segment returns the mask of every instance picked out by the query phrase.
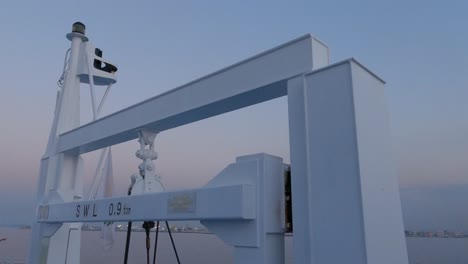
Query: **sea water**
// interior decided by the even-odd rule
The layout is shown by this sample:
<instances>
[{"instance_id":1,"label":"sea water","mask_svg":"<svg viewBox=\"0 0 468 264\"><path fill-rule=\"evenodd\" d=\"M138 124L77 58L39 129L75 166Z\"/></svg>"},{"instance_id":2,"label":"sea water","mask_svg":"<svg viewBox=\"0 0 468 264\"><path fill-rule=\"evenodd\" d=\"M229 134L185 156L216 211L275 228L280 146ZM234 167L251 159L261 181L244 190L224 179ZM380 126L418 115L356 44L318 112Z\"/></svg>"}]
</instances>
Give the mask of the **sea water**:
<instances>
[{"instance_id":1,"label":"sea water","mask_svg":"<svg viewBox=\"0 0 468 264\"><path fill-rule=\"evenodd\" d=\"M407 238L407 244L410 264L468 264L468 239L464 238ZM210 234L186 233L173 233L173 235L181 263L202 264L232 263L232 249L226 245L214 235ZM126 232L115 232L115 241L112 249L105 252L99 231L82 231L81 263L91 264L118 263L123 263ZM7 263L24 263L29 244L30 230L13 228L0 228L0 238L8 238L0 243L0 264ZM129 263L146 263L145 232L133 232L129 254ZM161 231L158 242L157 263L177 263L168 234ZM286 253L286 263L292 263L292 237L286 237L285 249ZM151 246L154 246L155 233L151 232ZM153 247L150 252L151 260L153 255Z\"/></svg>"}]
</instances>

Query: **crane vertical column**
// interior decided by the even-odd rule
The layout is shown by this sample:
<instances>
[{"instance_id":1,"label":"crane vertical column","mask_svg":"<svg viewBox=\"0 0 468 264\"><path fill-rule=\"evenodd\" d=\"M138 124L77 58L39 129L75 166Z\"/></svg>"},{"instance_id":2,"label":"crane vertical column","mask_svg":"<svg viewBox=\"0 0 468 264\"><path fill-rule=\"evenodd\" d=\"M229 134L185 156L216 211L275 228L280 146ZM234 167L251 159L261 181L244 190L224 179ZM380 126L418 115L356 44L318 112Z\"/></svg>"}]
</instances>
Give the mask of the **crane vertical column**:
<instances>
[{"instance_id":1,"label":"crane vertical column","mask_svg":"<svg viewBox=\"0 0 468 264\"><path fill-rule=\"evenodd\" d=\"M291 161L294 262L301 264L345 263L354 264L381 264L408 263L403 224L397 179L390 151L390 139L384 92L384 82L354 60L350 59L289 80L288 91Z\"/></svg>"},{"instance_id":2,"label":"crane vertical column","mask_svg":"<svg viewBox=\"0 0 468 264\"><path fill-rule=\"evenodd\" d=\"M79 177L80 165L80 157L76 154L57 153L57 141L59 135L80 126L80 79L78 75L78 68L81 44L88 40L85 34L85 27L81 22L73 23L72 32L66 35L71 42L70 55L67 68L64 74L64 83L58 95L53 125L50 134L47 149L41 161L41 167L39 179L38 198L39 203L46 201L50 203L65 201L69 202L81 197L82 191ZM51 227L46 224L36 224L33 227L29 259L30 263L57 263L80 264L80 251L81 225L77 223ZM48 212L37 212L43 214Z\"/></svg>"}]
</instances>

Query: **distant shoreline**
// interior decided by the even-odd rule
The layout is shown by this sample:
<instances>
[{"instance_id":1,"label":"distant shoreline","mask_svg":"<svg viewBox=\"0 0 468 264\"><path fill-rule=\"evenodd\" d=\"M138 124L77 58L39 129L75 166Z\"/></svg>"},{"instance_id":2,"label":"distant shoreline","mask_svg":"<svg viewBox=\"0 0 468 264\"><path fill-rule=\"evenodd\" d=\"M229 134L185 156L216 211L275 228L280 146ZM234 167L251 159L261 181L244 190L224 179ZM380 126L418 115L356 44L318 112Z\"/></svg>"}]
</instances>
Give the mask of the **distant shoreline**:
<instances>
[{"instance_id":1,"label":"distant shoreline","mask_svg":"<svg viewBox=\"0 0 468 264\"><path fill-rule=\"evenodd\" d=\"M413 231L405 230L405 237L410 238L468 238L468 231L451 231L447 230L439 231ZM171 232L176 233L201 234L215 234L203 227L185 227L175 227L175 229L171 229ZM25 229L25 230L32 228L28 225L0 225L0 228ZM101 231L101 229L97 227L93 227L83 226L81 231ZM115 232L125 232L128 230L125 228L120 228L116 227ZM133 228L131 232L144 232L144 229L140 228ZM169 232L164 228L162 228L158 231L163 232ZM293 236L293 233L285 233L285 236ZM152 228L150 232L156 232L156 228Z\"/></svg>"}]
</instances>

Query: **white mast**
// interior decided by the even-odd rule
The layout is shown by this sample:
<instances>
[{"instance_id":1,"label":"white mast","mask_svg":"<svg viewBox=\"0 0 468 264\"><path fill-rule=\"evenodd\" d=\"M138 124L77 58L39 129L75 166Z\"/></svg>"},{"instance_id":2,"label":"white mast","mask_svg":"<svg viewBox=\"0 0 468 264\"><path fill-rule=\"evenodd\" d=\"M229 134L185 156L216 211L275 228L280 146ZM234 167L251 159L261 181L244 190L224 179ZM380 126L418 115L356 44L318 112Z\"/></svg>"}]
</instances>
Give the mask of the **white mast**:
<instances>
[{"instance_id":1,"label":"white mast","mask_svg":"<svg viewBox=\"0 0 468 264\"><path fill-rule=\"evenodd\" d=\"M72 25L72 32L65 35L71 42L71 47L69 51L69 60L65 59L63 78L63 85L58 93L53 122L46 151L41 161L41 165L37 196L38 204L47 203L68 202L81 199L83 191L82 189L81 160L80 156L75 153L57 153L59 135L78 127L80 123L80 83L91 83L91 89L94 89L94 82L98 85L108 85L108 90L115 81L114 72L118 69L110 63L105 63L105 67L100 67L102 60L96 49L89 43L85 33L85 25L79 21ZM29 263L57 263L80 264L80 239L81 223L49 225L43 225L35 223L32 229L32 235L29 255L28 259ZM40 208L36 214L48 213L48 209ZM96 61L98 67L94 65Z\"/></svg>"}]
</instances>

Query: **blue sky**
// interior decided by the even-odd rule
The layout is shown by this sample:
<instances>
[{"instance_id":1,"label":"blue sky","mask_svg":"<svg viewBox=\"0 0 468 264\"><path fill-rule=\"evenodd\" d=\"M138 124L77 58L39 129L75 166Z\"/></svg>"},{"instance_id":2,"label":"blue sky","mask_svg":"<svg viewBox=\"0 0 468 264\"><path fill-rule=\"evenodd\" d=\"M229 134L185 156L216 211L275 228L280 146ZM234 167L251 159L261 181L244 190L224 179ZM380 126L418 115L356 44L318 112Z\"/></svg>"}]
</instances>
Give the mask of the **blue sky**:
<instances>
[{"instance_id":1,"label":"blue sky","mask_svg":"<svg viewBox=\"0 0 468 264\"><path fill-rule=\"evenodd\" d=\"M402 187L441 186L468 183L468 103L468 51L467 17L468 1L184 1L27 1L6 1L0 4L0 30L2 37L0 52L0 123L3 129L0 139L0 174L3 180L0 186L0 223L28 221L33 205L39 161L44 150L52 118L58 79L69 42L64 36L78 19L87 25L87 34L95 45L103 50L105 57L119 66L118 81L104 108L105 115L133 104L309 32L324 41L330 47L332 63L353 56L387 81L386 92L392 132L392 144ZM282 98L263 104L168 131L158 136L156 144L160 157L156 164L168 190L201 186L237 156L259 152L266 152L280 156L289 162L289 154L286 99ZM123 193L138 163L133 154L139 146L135 141L114 147L117 192ZM90 120L89 90L82 89L83 123ZM87 162L85 184L89 184L96 152L85 156Z\"/></svg>"}]
</instances>

